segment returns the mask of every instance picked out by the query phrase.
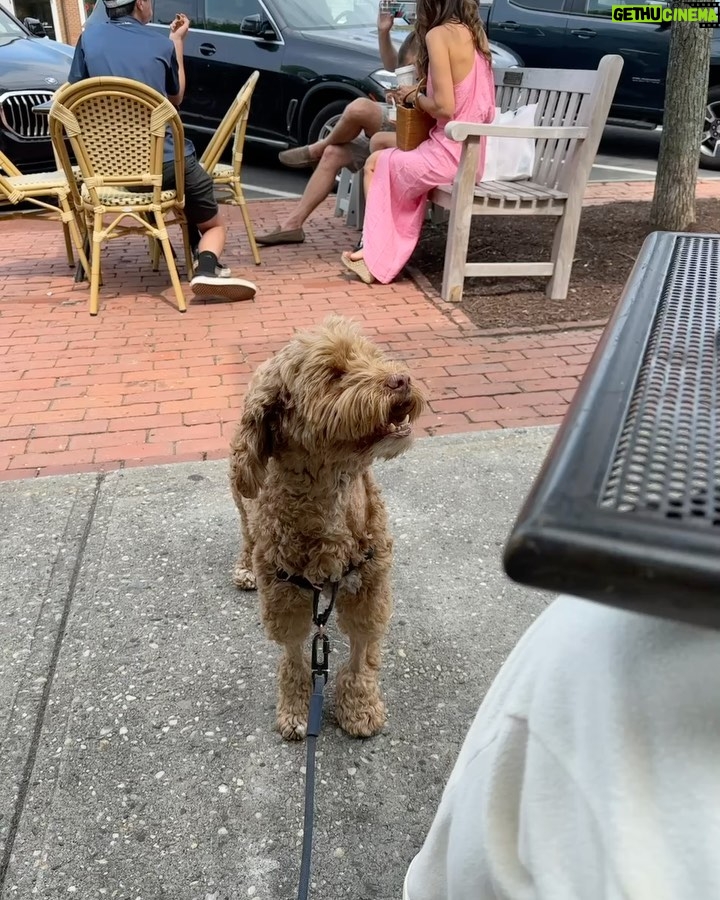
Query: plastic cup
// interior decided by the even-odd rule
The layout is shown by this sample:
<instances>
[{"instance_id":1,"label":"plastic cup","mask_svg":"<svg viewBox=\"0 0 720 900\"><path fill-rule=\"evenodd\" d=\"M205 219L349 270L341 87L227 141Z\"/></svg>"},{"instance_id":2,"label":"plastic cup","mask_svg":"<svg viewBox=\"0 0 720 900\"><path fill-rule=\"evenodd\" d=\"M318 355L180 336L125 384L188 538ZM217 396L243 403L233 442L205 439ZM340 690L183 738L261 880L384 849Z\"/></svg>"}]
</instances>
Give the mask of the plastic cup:
<instances>
[{"instance_id":1,"label":"plastic cup","mask_svg":"<svg viewBox=\"0 0 720 900\"><path fill-rule=\"evenodd\" d=\"M415 84L417 80L417 77L415 65L408 65L396 69L394 73L397 81L398 86L411 86Z\"/></svg>"}]
</instances>

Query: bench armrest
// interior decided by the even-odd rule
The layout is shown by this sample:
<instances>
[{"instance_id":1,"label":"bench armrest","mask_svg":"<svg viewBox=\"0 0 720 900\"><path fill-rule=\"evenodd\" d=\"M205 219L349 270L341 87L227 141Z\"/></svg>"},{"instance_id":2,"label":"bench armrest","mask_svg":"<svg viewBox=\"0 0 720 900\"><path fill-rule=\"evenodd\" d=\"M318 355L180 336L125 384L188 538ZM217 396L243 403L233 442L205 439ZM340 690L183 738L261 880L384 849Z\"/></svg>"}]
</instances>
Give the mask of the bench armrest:
<instances>
[{"instance_id":1,"label":"bench armrest","mask_svg":"<svg viewBox=\"0 0 720 900\"><path fill-rule=\"evenodd\" d=\"M446 136L455 141L462 142L471 136L515 137L522 138L553 139L583 139L587 137L589 131L589 127L573 126L536 126L524 127L509 125L484 124L458 121L450 121L444 128Z\"/></svg>"}]
</instances>

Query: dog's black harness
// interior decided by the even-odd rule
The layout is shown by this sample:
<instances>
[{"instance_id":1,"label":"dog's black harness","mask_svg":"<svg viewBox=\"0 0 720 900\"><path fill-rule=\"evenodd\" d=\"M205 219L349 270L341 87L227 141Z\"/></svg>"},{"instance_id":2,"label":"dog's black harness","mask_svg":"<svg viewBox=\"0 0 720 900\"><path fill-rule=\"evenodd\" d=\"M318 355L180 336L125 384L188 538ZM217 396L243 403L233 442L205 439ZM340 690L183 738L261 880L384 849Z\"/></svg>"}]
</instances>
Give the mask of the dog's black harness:
<instances>
[{"instance_id":1,"label":"dog's black harness","mask_svg":"<svg viewBox=\"0 0 720 900\"><path fill-rule=\"evenodd\" d=\"M309 707L307 734L307 758L303 846L298 896L298 900L306 900L309 888L312 841L316 743L321 729L322 717L323 691L328 679L330 643L325 628L334 606L340 581L332 581L330 602L323 612L319 613L319 603L324 585L314 584L302 576L289 573L282 569L278 569L276 575L279 580L313 592L313 623L317 629L312 642L311 668L313 689ZM358 564L351 564L343 571L342 579L363 563L373 558L375 550L371 547L366 551L364 559Z\"/></svg>"},{"instance_id":2,"label":"dog's black harness","mask_svg":"<svg viewBox=\"0 0 720 900\"><path fill-rule=\"evenodd\" d=\"M323 584L314 584L307 579L300 575L291 574L283 569L276 570L276 577L281 581L291 583L300 588L309 590L318 595L322 592ZM371 559L374 555L374 548L371 547L366 551L364 559L358 564L351 564L347 566L342 575L341 579L347 576L351 572L359 567L362 563Z\"/></svg>"}]
</instances>

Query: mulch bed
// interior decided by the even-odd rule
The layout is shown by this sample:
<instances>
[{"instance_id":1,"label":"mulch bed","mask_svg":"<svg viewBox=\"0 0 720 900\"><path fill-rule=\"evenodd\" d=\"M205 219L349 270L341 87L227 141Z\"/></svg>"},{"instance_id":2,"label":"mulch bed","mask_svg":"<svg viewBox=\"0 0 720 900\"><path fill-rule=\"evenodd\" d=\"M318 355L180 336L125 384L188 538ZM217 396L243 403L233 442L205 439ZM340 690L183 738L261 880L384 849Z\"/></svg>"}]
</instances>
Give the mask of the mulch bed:
<instances>
[{"instance_id":1,"label":"mulch bed","mask_svg":"<svg viewBox=\"0 0 720 900\"><path fill-rule=\"evenodd\" d=\"M650 202L631 201L589 206L583 210L568 295L564 301L551 301L545 297L546 278L470 278L465 281L464 296L459 306L473 323L483 329L527 328L607 320L613 311L644 240L651 230L649 224ZM472 226L468 256L469 261L508 262L549 260L555 221L549 217L508 217L476 217ZM439 293L441 287L448 224L435 225L427 224L410 263L424 275ZM720 200L697 200L695 222L689 231L717 233L720 228Z\"/></svg>"}]
</instances>

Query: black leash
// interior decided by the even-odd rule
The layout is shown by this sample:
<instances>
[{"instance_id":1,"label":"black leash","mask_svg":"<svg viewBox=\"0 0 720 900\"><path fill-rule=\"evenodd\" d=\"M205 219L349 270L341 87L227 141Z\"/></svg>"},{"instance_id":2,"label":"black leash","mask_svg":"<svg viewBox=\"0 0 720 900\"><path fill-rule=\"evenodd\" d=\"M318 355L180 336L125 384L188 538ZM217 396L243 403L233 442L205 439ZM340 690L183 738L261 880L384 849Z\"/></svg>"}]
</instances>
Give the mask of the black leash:
<instances>
[{"instance_id":1,"label":"black leash","mask_svg":"<svg viewBox=\"0 0 720 900\"><path fill-rule=\"evenodd\" d=\"M316 746L322 723L323 692L328 678L330 643L325 628L335 603L340 581L332 582L330 603L323 612L319 614L319 601L322 593L323 585L314 584L301 575L291 574L283 569L277 569L276 576L279 580L313 592L313 622L317 630L313 637L311 663L313 689L310 700L308 717L305 807L303 833L303 845L298 900L306 900L309 890L314 812L315 762ZM362 563L374 558L374 548L370 547L365 553ZM344 577L357 568L359 564L350 564L343 573Z\"/></svg>"},{"instance_id":2,"label":"black leash","mask_svg":"<svg viewBox=\"0 0 720 900\"><path fill-rule=\"evenodd\" d=\"M309 890L314 812L315 760L317 740L320 733L322 721L323 693L328 677L330 644L325 627L334 606L339 583L335 581L332 585L331 598L329 604L323 613L318 612L321 589L313 585L313 622L317 629L312 642L311 664L313 687L309 708L307 736L307 757L303 846L298 896L298 900L306 900Z\"/></svg>"}]
</instances>

